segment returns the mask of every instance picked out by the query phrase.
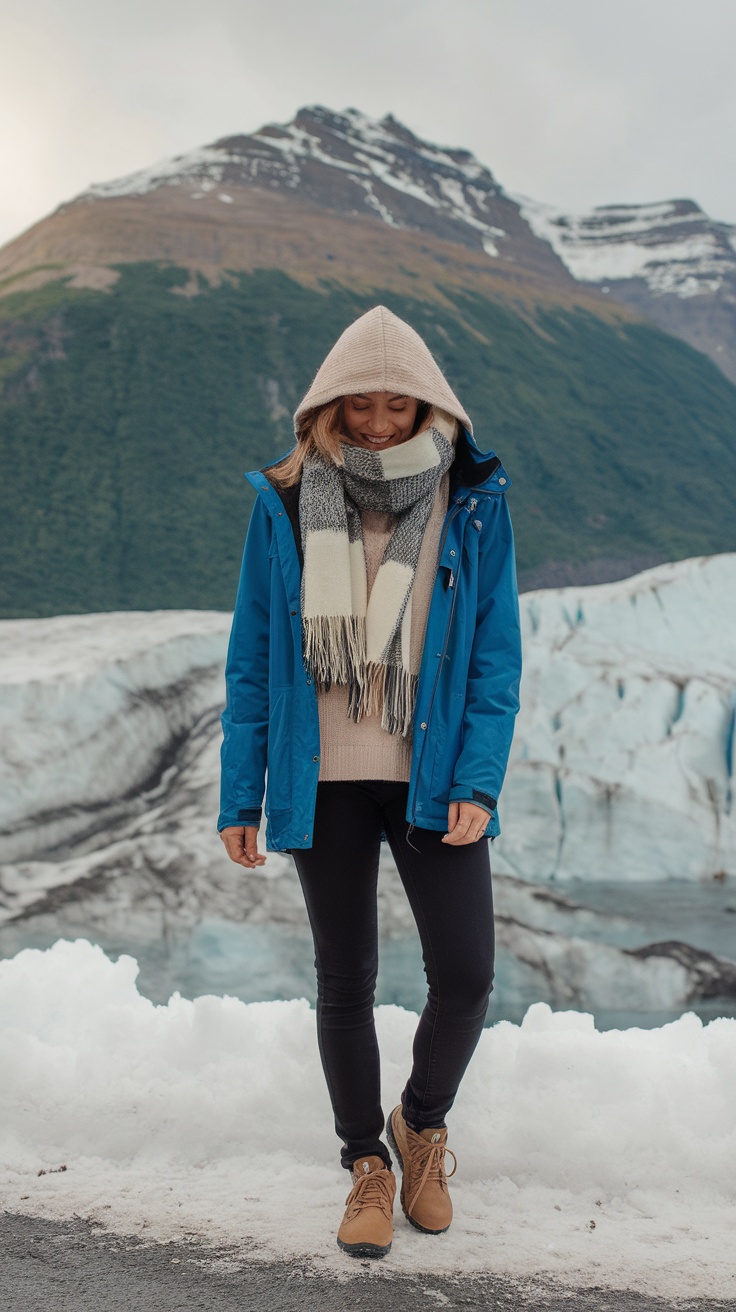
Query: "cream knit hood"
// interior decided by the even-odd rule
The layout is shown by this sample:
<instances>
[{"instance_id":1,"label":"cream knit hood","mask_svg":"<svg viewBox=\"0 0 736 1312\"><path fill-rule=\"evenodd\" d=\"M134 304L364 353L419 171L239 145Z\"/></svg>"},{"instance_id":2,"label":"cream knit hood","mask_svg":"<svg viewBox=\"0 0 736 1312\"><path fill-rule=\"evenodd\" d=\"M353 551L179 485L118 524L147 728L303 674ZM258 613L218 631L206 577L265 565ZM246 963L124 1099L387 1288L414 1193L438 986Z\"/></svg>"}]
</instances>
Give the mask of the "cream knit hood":
<instances>
[{"instance_id":1,"label":"cream knit hood","mask_svg":"<svg viewBox=\"0 0 736 1312\"><path fill-rule=\"evenodd\" d=\"M471 422L423 340L416 331L384 306L377 306L360 317L345 330L327 355L295 414L295 421L306 411L344 395L369 392L390 392L414 397L450 414L472 432Z\"/></svg>"}]
</instances>

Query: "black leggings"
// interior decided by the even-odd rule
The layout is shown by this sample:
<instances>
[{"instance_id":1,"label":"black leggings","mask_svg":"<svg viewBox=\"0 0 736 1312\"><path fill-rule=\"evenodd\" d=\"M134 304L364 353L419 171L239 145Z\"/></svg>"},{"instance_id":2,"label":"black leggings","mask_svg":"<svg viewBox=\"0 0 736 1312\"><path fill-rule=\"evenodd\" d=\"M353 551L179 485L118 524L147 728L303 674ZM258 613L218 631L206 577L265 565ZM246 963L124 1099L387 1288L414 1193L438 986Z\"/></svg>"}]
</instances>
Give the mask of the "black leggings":
<instances>
[{"instance_id":1,"label":"black leggings","mask_svg":"<svg viewBox=\"0 0 736 1312\"><path fill-rule=\"evenodd\" d=\"M483 1028L493 979L494 929L488 839L456 847L443 843L441 832L414 828L407 840L407 783L369 780L318 783L312 848L292 851L304 895L314 940L318 988L317 1025L319 1050L335 1117L336 1132L343 1143L341 1163L348 1169L359 1156L378 1154L390 1165L390 1154L380 1138L385 1123L380 1101L380 1066L373 1011L378 963L377 887L381 832L385 832L419 931L429 994L414 1038L412 1070L401 1098L406 1120L413 1129L442 1128Z\"/></svg>"}]
</instances>

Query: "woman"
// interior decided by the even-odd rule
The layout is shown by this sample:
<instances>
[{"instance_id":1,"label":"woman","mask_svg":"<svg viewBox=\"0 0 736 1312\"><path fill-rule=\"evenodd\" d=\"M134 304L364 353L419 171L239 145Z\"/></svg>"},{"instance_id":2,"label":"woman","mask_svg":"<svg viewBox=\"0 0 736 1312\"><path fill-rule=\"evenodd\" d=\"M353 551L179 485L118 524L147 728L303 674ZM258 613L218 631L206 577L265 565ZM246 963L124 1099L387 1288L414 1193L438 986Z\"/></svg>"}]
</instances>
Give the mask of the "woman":
<instances>
[{"instance_id":1,"label":"woman","mask_svg":"<svg viewBox=\"0 0 736 1312\"><path fill-rule=\"evenodd\" d=\"M384 1131L373 1006L378 961L376 895L380 842L387 839L417 923L430 990L415 1036L412 1073L384 1128L402 1172L401 1204L410 1223L427 1234L443 1233L453 1219L445 1166L448 1112L483 1028L493 977L493 915L488 843L499 831L496 804L505 773L518 703L520 639L513 541L505 494L509 481L496 455L479 452L466 414L420 336L380 305L348 327L326 358L295 415L296 447L273 465L247 475L258 494L248 531L227 662L227 706L223 718L221 835L231 859L252 870L265 862L256 844L266 774L266 848L293 854L316 946L318 1044L346 1167L353 1183L336 1242L354 1256L383 1256L391 1246L395 1181Z\"/></svg>"}]
</instances>

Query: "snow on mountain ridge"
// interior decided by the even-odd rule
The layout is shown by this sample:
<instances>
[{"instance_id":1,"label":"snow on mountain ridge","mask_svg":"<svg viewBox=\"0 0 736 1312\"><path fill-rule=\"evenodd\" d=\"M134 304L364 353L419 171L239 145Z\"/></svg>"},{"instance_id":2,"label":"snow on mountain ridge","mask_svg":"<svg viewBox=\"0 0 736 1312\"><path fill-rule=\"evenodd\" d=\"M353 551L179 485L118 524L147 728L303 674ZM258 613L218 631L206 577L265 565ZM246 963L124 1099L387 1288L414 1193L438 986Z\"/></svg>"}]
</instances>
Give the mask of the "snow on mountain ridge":
<instances>
[{"instance_id":1,"label":"snow on mountain ridge","mask_svg":"<svg viewBox=\"0 0 736 1312\"><path fill-rule=\"evenodd\" d=\"M208 190L221 180L226 164L239 162L238 155L228 155L214 147L201 147L182 155L164 158L145 168L112 180L93 184L75 200L80 201L110 198L133 195L143 195L163 185L178 186L190 179L200 179Z\"/></svg>"},{"instance_id":2,"label":"snow on mountain ridge","mask_svg":"<svg viewBox=\"0 0 736 1312\"><path fill-rule=\"evenodd\" d=\"M237 183L309 189L311 166L319 165L342 174L356 189L353 213L365 206L391 227L409 227L400 200L415 201L470 231L492 258L499 254L497 242L507 234L488 214L488 199L506 198L489 171L467 150L437 147L416 137L389 115L378 121L352 108L338 114L315 105L301 110L290 124L268 124L253 134L226 138L200 149L163 161L125 177L91 186L78 200L90 202L121 196L144 195L162 186L193 186L192 199L199 199L220 184Z\"/></svg>"},{"instance_id":3,"label":"snow on mountain ridge","mask_svg":"<svg viewBox=\"0 0 736 1312\"><path fill-rule=\"evenodd\" d=\"M515 196L523 215L537 237L548 242L576 280L595 283L642 278L654 294L673 294L683 299L715 293L736 273L736 227L713 221L693 201L677 200L638 205L611 205L598 207L586 213L574 214L524 196Z\"/></svg>"}]
</instances>

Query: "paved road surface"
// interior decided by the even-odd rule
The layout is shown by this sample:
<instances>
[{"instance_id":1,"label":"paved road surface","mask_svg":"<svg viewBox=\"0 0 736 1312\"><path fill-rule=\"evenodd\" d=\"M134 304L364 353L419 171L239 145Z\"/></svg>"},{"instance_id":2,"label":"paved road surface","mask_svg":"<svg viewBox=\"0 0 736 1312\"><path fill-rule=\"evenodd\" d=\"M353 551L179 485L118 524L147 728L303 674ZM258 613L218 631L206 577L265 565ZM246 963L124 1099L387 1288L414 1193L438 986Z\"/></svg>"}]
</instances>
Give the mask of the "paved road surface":
<instances>
[{"instance_id":1,"label":"paved road surface","mask_svg":"<svg viewBox=\"0 0 736 1312\"><path fill-rule=\"evenodd\" d=\"M707 1300L675 1304L635 1293L604 1290L563 1290L538 1283L519 1283L492 1277L422 1277L393 1275L383 1264L355 1262L357 1270L348 1283L309 1274L300 1262L238 1264L237 1269L228 1269L227 1255L197 1246L174 1243L147 1246L134 1239L101 1233L85 1221L60 1223L6 1213L0 1216L0 1310L10 1312L365 1312L433 1312L441 1308L463 1312L479 1309L503 1312L736 1312L736 1301Z\"/></svg>"}]
</instances>

